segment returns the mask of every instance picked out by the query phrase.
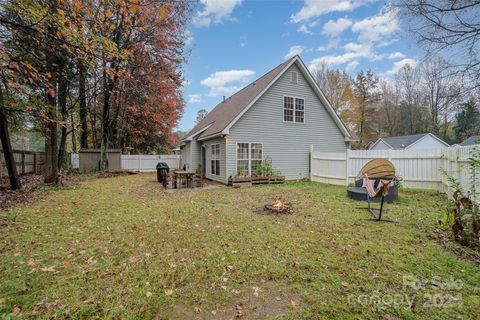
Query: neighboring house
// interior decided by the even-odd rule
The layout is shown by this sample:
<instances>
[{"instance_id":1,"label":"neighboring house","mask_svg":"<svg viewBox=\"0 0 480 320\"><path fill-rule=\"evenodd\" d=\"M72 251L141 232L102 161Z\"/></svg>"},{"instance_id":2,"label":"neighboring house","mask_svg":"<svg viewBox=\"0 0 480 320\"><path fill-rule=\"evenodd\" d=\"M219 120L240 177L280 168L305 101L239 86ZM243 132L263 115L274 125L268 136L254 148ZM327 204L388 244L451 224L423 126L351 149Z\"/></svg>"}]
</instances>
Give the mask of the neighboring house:
<instances>
[{"instance_id":1,"label":"neighboring house","mask_svg":"<svg viewBox=\"0 0 480 320\"><path fill-rule=\"evenodd\" d=\"M251 174L255 172L255 167L267 157L271 158L274 169L278 170L288 179L298 179L309 177L309 153L312 144L316 151L331 152L345 152L352 139L349 132L321 91L299 56L295 56L281 64L219 104L183 138L182 151L182 164L189 170L196 170L200 167L207 178L224 183L228 183L228 178L240 172Z\"/></svg>"},{"instance_id":2,"label":"neighboring house","mask_svg":"<svg viewBox=\"0 0 480 320\"><path fill-rule=\"evenodd\" d=\"M461 141L460 146L467 146L471 145L478 144L480 143L480 135L474 135L476 136L472 136L466 139L462 142Z\"/></svg>"},{"instance_id":3,"label":"neighboring house","mask_svg":"<svg viewBox=\"0 0 480 320\"><path fill-rule=\"evenodd\" d=\"M402 136L388 137L380 138L374 143L370 145L369 150L385 150L389 149L396 150L416 150L435 149L449 147L449 145L441 139L430 133L425 133L423 134L408 135Z\"/></svg>"}]
</instances>

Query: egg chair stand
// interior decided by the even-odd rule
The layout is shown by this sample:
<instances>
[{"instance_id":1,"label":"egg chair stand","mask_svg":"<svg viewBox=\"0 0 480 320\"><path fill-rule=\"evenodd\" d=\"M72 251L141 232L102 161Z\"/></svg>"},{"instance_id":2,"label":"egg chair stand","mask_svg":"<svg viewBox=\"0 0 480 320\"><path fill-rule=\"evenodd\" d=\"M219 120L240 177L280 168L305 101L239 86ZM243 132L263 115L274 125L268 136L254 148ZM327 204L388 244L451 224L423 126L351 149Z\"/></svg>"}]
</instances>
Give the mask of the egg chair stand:
<instances>
[{"instance_id":1,"label":"egg chair stand","mask_svg":"<svg viewBox=\"0 0 480 320\"><path fill-rule=\"evenodd\" d=\"M366 189L366 193L368 205L367 210L372 214L373 218L363 220L382 222L390 222L394 223L398 221L395 221L382 218L383 208L384 210L385 197L387 196L390 185L396 183L395 169L392 163L385 159L375 159L368 162L362 169L359 174L363 179L362 187ZM372 199L381 197L380 208L378 209L372 207ZM375 188L374 182L370 179L379 180L379 185Z\"/></svg>"}]
</instances>

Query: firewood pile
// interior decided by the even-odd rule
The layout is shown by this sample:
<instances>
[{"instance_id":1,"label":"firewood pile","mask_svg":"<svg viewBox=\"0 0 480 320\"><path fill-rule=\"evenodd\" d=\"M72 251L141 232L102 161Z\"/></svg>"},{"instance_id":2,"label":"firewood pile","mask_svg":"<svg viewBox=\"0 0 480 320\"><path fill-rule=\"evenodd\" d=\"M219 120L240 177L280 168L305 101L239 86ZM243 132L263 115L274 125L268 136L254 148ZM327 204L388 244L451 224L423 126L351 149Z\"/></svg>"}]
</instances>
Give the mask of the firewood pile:
<instances>
[{"instance_id":1,"label":"firewood pile","mask_svg":"<svg viewBox=\"0 0 480 320\"><path fill-rule=\"evenodd\" d=\"M257 213L262 213L266 214L270 213L277 214L293 214L293 209L291 205L292 204L286 203L284 202L279 199L278 199L271 203L272 204L267 204L254 210Z\"/></svg>"}]
</instances>

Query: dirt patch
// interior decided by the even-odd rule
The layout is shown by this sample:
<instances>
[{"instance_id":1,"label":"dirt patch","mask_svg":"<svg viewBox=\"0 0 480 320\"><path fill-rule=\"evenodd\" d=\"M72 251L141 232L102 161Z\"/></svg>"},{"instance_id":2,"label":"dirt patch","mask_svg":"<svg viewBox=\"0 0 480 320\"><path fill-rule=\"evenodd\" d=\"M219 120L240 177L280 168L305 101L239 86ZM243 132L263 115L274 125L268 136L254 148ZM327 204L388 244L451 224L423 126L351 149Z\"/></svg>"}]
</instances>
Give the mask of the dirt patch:
<instances>
[{"instance_id":1,"label":"dirt patch","mask_svg":"<svg viewBox=\"0 0 480 320\"><path fill-rule=\"evenodd\" d=\"M43 183L43 176L38 174L25 174L20 177L22 184L22 190L9 190L9 181L7 177L0 179L0 211L7 209L14 206L34 202L45 195L51 187ZM63 172L60 179L60 186L71 186L77 184L84 178L75 171ZM0 222L0 228L2 223Z\"/></svg>"},{"instance_id":2,"label":"dirt patch","mask_svg":"<svg viewBox=\"0 0 480 320\"><path fill-rule=\"evenodd\" d=\"M172 317L196 319L273 319L300 311L301 307L305 306L305 302L300 295L291 291L291 289L284 287L272 282L269 282L256 285L247 285L241 290L231 289L232 299L229 303L225 303L212 307L205 307L200 303L190 311L184 306L173 306L170 311L174 316Z\"/></svg>"}]
</instances>

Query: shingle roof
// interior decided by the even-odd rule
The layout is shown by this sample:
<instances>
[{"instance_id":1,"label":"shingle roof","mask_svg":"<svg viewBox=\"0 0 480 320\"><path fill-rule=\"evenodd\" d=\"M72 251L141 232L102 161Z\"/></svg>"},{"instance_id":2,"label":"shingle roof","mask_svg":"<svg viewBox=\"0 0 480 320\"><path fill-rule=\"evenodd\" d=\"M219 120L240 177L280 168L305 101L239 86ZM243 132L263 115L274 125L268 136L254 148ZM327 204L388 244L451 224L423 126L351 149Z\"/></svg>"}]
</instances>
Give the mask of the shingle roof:
<instances>
[{"instance_id":1,"label":"shingle roof","mask_svg":"<svg viewBox=\"0 0 480 320\"><path fill-rule=\"evenodd\" d=\"M410 145L427 135L429 134L427 133L422 133L424 134L407 135L403 136L387 137L382 138L382 140L390 146L395 149L402 149L406 148Z\"/></svg>"},{"instance_id":2,"label":"shingle roof","mask_svg":"<svg viewBox=\"0 0 480 320\"><path fill-rule=\"evenodd\" d=\"M215 108L208 113L206 117L191 130L186 136L187 137L193 136L201 132L199 138L203 138L220 133L268 86L271 82L296 56L279 65L228 98L223 102L219 103ZM209 127L205 129L208 125Z\"/></svg>"},{"instance_id":3,"label":"shingle roof","mask_svg":"<svg viewBox=\"0 0 480 320\"><path fill-rule=\"evenodd\" d=\"M460 144L461 146L465 146L472 145L479 143L480 137L480 135L474 135L476 136L472 136L466 139L462 142Z\"/></svg>"}]
</instances>

